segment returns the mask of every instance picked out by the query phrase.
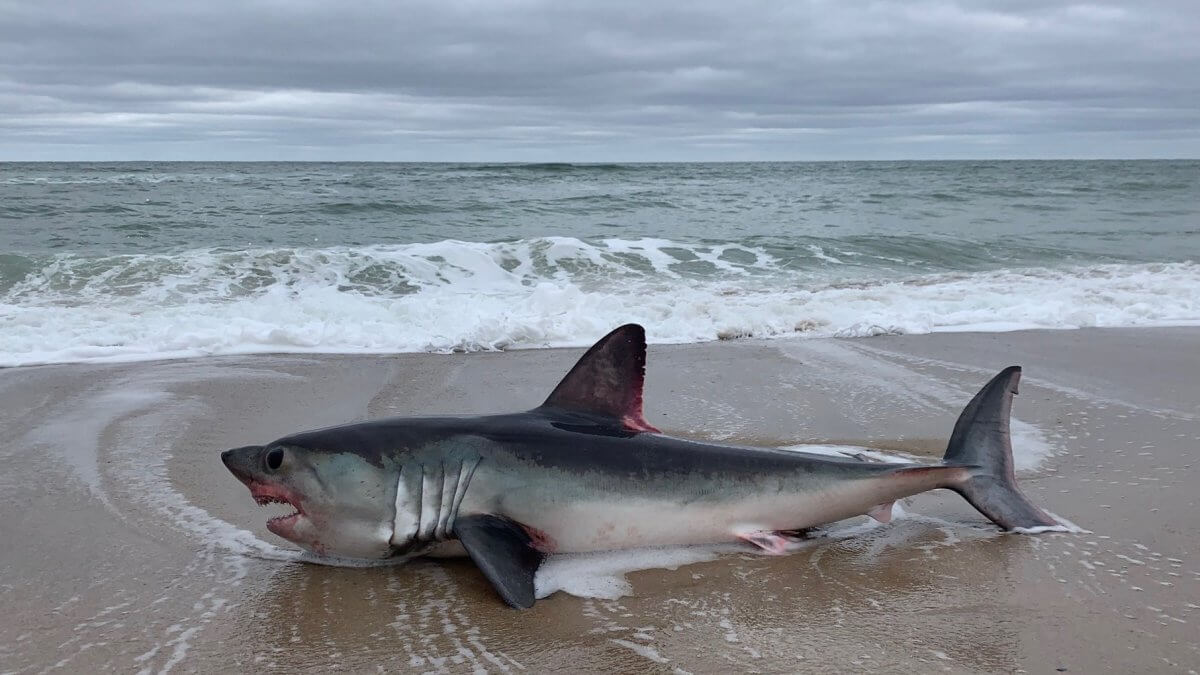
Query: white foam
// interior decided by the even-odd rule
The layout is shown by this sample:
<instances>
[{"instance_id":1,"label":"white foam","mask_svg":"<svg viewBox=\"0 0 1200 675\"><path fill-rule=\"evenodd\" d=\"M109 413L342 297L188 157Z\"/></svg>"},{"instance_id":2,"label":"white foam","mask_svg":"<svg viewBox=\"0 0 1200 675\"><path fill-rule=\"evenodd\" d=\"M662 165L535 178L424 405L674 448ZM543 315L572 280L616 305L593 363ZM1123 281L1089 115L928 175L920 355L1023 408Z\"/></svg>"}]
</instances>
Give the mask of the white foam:
<instances>
[{"instance_id":1,"label":"white foam","mask_svg":"<svg viewBox=\"0 0 1200 675\"><path fill-rule=\"evenodd\" d=\"M1077 525L1071 521L1056 514L1043 509L1043 512L1059 523L1058 525L1046 526L1040 526L1029 528L1024 528L1020 527L1014 528L1010 531L1017 534L1035 534L1059 532L1063 533L1086 534L1091 534L1092 532Z\"/></svg>"},{"instance_id":2,"label":"white foam","mask_svg":"<svg viewBox=\"0 0 1200 675\"><path fill-rule=\"evenodd\" d=\"M166 396L163 392L137 389L111 389L95 393L89 398L87 407L74 402L55 411L47 423L31 430L24 438L31 443L45 447L62 458L97 500L113 511L117 512L102 484L99 460L99 443L103 431L112 421L165 400Z\"/></svg>"},{"instance_id":3,"label":"white foam","mask_svg":"<svg viewBox=\"0 0 1200 675\"><path fill-rule=\"evenodd\" d=\"M1027 422L1012 418L1010 422L1010 431L1014 468L1018 471L1030 471L1036 469L1042 462L1053 454L1052 446L1041 429Z\"/></svg>"},{"instance_id":4,"label":"white foam","mask_svg":"<svg viewBox=\"0 0 1200 675\"><path fill-rule=\"evenodd\" d=\"M662 664L670 664L669 660L661 656L656 649L651 646L632 642L627 640L614 638L609 641L626 648L642 657L655 663Z\"/></svg>"},{"instance_id":5,"label":"white foam","mask_svg":"<svg viewBox=\"0 0 1200 675\"><path fill-rule=\"evenodd\" d=\"M1058 532L1063 533L1078 532L1064 525L1059 524L1050 526L1020 527L1013 528L1010 532L1017 534L1037 534Z\"/></svg>"},{"instance_id":6,"label":"white foam","mask_svg":"<svg viewBox=\"0 0 1200 675\"><path fill-rule=\"evenodd\" d=\"M535 579L535 597L542 598L558 591L581 597L590 597L602 599L615 599L632 593L632 589L624 575L633 571L652 569L676 569L681 566L715 559L723 552L743 551L744 547L734 544L722 545L633 549L581 554L562 554L549 557L538 570Z\"/></svg>"},{"instance_id":7,"label":"white foam","mask_svg":"<svg viewBox=\"0 0 1200 675\"><path fill-rule=\"evenodd\" d=\"M1122 265L930 275L888 280L877 277L884 271L837 265L801 270L788 269L764 249L733 244L691 245L657 239L588 241L559 237L499 243L448 241L418 244L317 249L193 250L171 255L133 255L97 258L60 254L0 295L0 366L83 361L118 361L269 352L352 353L433 352L586 345L616 325L634 320L647 326L651 342L674 343L714 340L724 336L861 336L942 331L1099 326L1200 325L1200 265L1189 263Z\"/></svg>"}]
</instances>

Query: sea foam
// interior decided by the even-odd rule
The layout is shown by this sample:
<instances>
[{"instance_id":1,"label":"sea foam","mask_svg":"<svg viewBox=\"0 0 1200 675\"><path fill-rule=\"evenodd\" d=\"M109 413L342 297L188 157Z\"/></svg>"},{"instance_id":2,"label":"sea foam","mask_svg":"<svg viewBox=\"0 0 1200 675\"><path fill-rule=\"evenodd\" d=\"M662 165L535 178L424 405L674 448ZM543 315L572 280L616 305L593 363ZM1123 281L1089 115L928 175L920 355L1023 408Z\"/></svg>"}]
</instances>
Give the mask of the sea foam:
<instances>
[{"instance_id":1,"label":"sea foam","mask_svg":"<svg viewBox=\"0 0 1200 675\"><path fill-rule=\"evenodd\" d=\"M753 336L853 337L943 331L1200 324L1200 266L1192 263L1118 264L895 276L875 268L830 264L801 269L782 263L767 250L739 244L686 244L659 239L589 241L560 237L493 243L452 241L388 246L233 250L203 249L177 253L89 257L67 254L27 262L31 270L0 286L0 366L83 361L134 360L270 352L378 353L463 351L586 345L617 325L632 321L645 324L652 343L680 343ZM853 258L831 248L820 255L834 261Z\"/></svg>"}]
</instances>

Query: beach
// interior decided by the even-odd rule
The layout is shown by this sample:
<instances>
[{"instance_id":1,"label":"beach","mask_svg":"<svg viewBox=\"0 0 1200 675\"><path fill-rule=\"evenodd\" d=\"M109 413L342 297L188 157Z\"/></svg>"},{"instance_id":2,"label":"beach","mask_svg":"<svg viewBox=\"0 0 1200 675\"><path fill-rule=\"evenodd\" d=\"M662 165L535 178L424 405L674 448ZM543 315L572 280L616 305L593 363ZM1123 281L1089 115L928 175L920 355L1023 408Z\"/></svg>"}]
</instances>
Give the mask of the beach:
<instances>
[{"instance_id":1,"label":"beach","mask_svg":"<svg viewBox=\"0 0 1200 675\"><path fill-rule=\"evenodd\" d=\"M267 516L217 459L222 449L270 440L296 430L387 416L514 411L537 406L582 352L575 348L456 354L338 355L251 355L109 364L85 363L0 369L0 542L0 579L6 616L0 623L0 672L215 672L219 671L604 672L1197 672L1200 668L1200 503L1200 328L1176 327L894 335L857 339L747 339L649 347L645 417L666 433L721 442L763 445L843 444L938 458L960 409L992 374L1013 363L1025 368L1014 410L1014 443L1021 485L1033 501L1084 531L1034 536L1002 534L956 495L944 491L915 497L890 525L845 524L790 555L766 558L748 549L659 552L634 560L602 556L556 567L554 583L608 598L553 592L525 612L507 609L469 561L441 560L360 569L299 562L288 544L265 530ZM679 567L629 572L619 570L656 560Z\"/></svg>"},{"instance_id":2,"label":"beach","mask_svg":"<svg viewBox=\"0 0 1200 675\"><path fill-rule=\"evenodd\" d=\"M67 673L668 673L1200 673L1200 78L1200 3L1033 3L336 3L332 2L0 3L0 392L0 675Z\"/></svg>"}]
</instances>

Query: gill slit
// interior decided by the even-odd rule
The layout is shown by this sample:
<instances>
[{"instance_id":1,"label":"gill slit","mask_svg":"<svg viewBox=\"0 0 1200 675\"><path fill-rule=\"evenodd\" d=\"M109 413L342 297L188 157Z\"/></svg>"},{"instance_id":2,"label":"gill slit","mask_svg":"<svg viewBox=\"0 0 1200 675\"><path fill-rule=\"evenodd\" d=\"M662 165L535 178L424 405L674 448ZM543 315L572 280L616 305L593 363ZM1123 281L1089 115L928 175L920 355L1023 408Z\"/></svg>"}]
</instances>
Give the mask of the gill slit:
<instances>
[{"instance_id":1,"label":"gill slit","mask_svg":"<svg viewBox=\"0 0 1200 675\"><path fill-rule=\"evenodd\" d=\"M445 485L445 461L438 463L439 472L435 479L431 474L430 479L431 488L436 486L436 493L431 492L430 509L430 523L425 535L424 539L430 541L435 541L438 539L437 534L440 518L441 506L444 499Z\"/></svg>"},{"instance_id":2,"label":"gill slit","mask_svg":"<svg viewBox=\"0 0 1200 675\"><path fill-rule=\"evenodd\" d=\"M475 458L471 460L466 460L460 465L460 474L451 509L450 521L448 527L453 529L453 523L456 522L461 505L465 497L466 491L481 460L480 458ZM468 461L471 463L468 469L467 467Z\"/></svg>"},{"instance_id":3,"label":"gill slit","mask_svg":"<svg viewBox=\"0 0 1200 675\"><path fill-rule=\"evenodd\" d=\"M426 542L434 540L441 502L443 497L442 493L445 469L444 464L439 463L440 474L435 477L431 471L423 470L422 475L422 498L420 504L420 510L419 525L416 537L418 541ZM424 487L428 482L428 490ZM427 470L430 467L422 467ZM428 491L428 499L425 498Z\"/></svg>"},{"instance_id":4,"label":"gill slit","mask_svg":"<svg viewBox=\"0 0 1200 675\"><path fill-rule=\"evenodd\" d=\"M419 537L421 530L423 517L424 489L424 465L417 465L420 471L420 475L416 477L417 494L415 500L417 516L417 521L415 530L413 534L413 538Z\"/></svg>"},{"instance_id":5,"label":"gill slit","mask_svg":"<svg viewBox=\"0 0 1200 675\"><path fill-rule=\"evenodd\" d=\"M443 463L442 482L442 490L438 508L438 520L434 530L434 538L440 541L447 538L447 529L455 496L462 471L462 463L460 462L457 472L446 471Z\"/></svg>"},{"instance_id":6,"label":"gill slit","mask_svg":"<svg viewBox=\"0 0 1200 675\"><path fill-rule=\"evenodd\" d=\"M462 491L455 491L454 512L454 519L458 521L458 511L462 506L462 500L467 497L467 489L470 484L470 479L475 478L475 471L479 466L480 462L485 461L480 458L475 458L470 464L466 479L461 480Z\"/></svg>"},{"instance_id":7,"label":"gill slit","mask_svg":"<svg viewBox=\"0 0 1200 675\"><path fill-rule=\"evenodd\" d=\"M396 530L400 514L400 500L404 477L404 469L402 465L398 470L394 496L393 497L393 514L391 526L391 534L389 538L389 543L394 553L397 546L396 541L397 534Z\"/></svg>"}]
</instances>

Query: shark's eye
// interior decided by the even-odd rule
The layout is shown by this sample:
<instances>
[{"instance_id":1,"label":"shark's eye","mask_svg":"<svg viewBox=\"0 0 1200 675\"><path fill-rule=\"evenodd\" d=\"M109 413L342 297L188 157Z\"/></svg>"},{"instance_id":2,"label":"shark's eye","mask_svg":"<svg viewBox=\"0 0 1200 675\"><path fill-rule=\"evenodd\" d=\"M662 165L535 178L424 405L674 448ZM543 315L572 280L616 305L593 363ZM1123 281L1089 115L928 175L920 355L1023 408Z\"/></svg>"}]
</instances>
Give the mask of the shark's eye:
<instances>
[{"instance_id":1,"label":"shark's eye","mask_svg":"<svg viewBox=\"0 0 1200 675\"><path fill-rule=\"evenodd\" d=\"M267 468L273 471L279 469L282 463L284 456L284 451L279 448L274 448L267 453L265 460Z\"/></svg>"}]
</instances>

